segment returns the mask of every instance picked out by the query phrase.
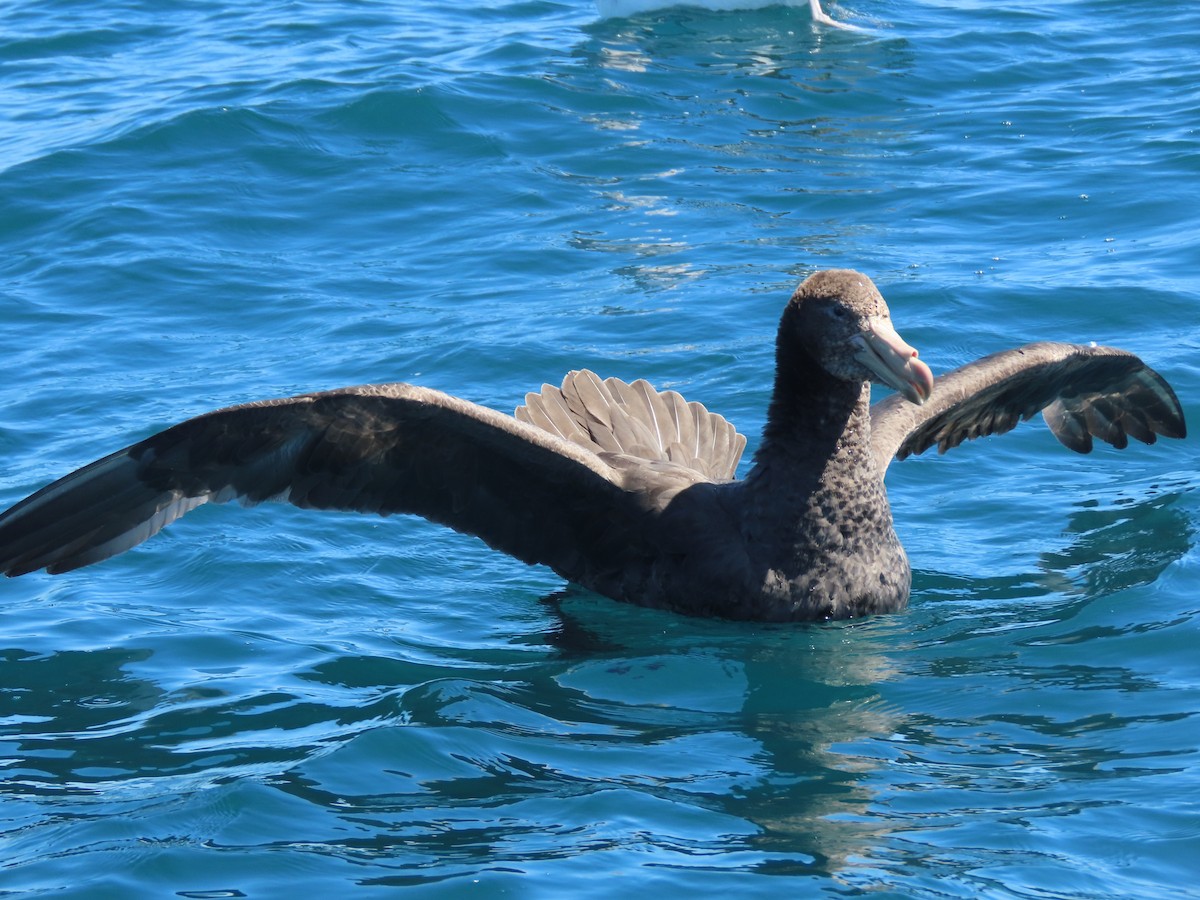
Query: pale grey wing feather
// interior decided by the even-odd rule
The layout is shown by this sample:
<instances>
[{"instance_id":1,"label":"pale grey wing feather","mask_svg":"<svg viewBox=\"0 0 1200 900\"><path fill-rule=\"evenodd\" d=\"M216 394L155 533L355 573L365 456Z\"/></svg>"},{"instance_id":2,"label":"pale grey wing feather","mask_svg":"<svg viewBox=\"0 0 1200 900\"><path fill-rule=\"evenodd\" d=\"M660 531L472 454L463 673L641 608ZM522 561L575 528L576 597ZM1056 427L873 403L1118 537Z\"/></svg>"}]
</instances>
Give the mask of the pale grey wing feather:
<instances>
[{"instance_id":1,"label":"pale grey wing feather","mask_svg":"<svg viewBox=\"0 0 1200 900\"><path fill-rule=\"evenodd\" d=\"M69 474L0 514L0 571L13 576L43 568L54 574L101 560L140 543L192 508L207 502L285 500L297 506L379 513L413 513L482 538L492 546L527 562L541 562L563 573L577 570L579 553L599 553L629 536L630 518L639 515L634 499L616 483L617 473L593 453L537 427L442 393L402 384L343 389L227 408L191 419Z\"/></svg>"},{"instance_id":2,"label":"pale grey wing feather","mask_svg":"<svg viewBox=\"0 0 1200 900\"><path fill-rule=\"evenodd\" d=\"M586 435L580 431L561 397L553 398L551 402L545 404L531 400L536 395L530 394L527 398L529 417L527 421L557 436L575 443L586 442Z\"/></svg>"},{"instance_id":3,"label":"pale grey wing feather","mask_svg":"<svg viewBox=\"0 0 1200 900\"><path fill-rule=\"evenodd\" d=\"M931 398L920 407L895 394L871 406L873 452L881 475L893 458L901 459L937 444L940 453L976 437L1006 432L1040 411L1058 440L1073 451L1088 453L1095 437L1123 449L1131 436L1146 443L1153 443L1158 435L1181 438L1187 433L1182 410L1173 390L1162 377L1133 354L1115 348L1045 342L992 354L936 378Z\"/></svg>"},{"instance_id":4,"label":"pale grey wing feather","mask_svg":"<svg viewBox=\"0 0 1200 900\"><path fill-rule=\"evenodd\" d=\"M671 462L685 467L712 481L732 480L747 440L720 415L707 411L701 404L684 400L676 391L658 392L642 379L629 384L613 377L602 381L588 370L570 372L559 387L544 384L540 393L528 393L525 405L517 408L515 418L545 428L549 422L556 433L595 453L617 453L651 462Z\"/></svg>"},{"instance_id":5,"label":"pale grey wing feather","mask_svg":"<svg viewBox=\"0 0 1200 900\"><path fill-rule=\"evenodd\" d=\"M622 432L629 432L628 443L621 443L624 450L643 459L655 461L665 461L669 459L660 428L653 411L647 404L645 396L638 386L639 382L628 384L618 379L608 378L604 383L608 390L613 409L619 410L615 421L621 423ZM623 435L617 434L618 442L624 440ZM565 381L564 390L568 387Z\"/></svg>"},{"instance_id":6,"label":"pale grey wing feather","mask_svg":"<svg viewBox=\"0 0 1200 900\"><path fill-rule=\"evenodd\" d=\"M589 423L589 430L595 430L596 425L601 429L612 431L612 422L610 413L611 398L605 386L595 374L585 370L569 374L572 390L563 392L569 407L576 415L581 416Z\"/></svg>"},{"instance_id":7,"label":"pale grey wing feather","mask_svg":"<svg viewBox=\"0 0 1200 900\"><path fill-rule=\"evenodd\" d=\"M650 430L656 446L665 451L674 441L677 435L677 431L666 403L658 392L644 379L639 379L630 385L641 404L633 409L639 414Z\"/></svg>"},{"instance_id":8,"label":"pale grey wing feather","mask_svg":"<svg viewBox=\"0 0 1200 900\"><path fill-rule=\"evenodd\" d=\"M694 411L678 392L669 391L661 395L670 406L670 414L676 435L676 445L693 460L699 460L705 458L700 445L701 421Z\"/></svg>"}]
</instances>

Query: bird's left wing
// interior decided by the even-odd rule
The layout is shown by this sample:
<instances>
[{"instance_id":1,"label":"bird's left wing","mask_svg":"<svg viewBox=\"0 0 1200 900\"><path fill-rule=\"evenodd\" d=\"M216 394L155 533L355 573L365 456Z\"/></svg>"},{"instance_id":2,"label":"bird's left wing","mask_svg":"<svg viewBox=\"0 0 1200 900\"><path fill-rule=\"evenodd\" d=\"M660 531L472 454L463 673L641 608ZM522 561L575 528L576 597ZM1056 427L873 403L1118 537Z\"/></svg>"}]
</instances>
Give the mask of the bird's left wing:
<instances>
[{"instance_id":1,"label":"bird's left wing","mask_svg":"<svg viewBox=\"0 0 1200 900\"><path fill-rule=\"evenodd\" d=\"M105 559L139 544L188 511L206 502L283 500L300 507L379 513L413 513L471 534L520 559L571 571L579 553L603 543L608 532L628 531L635 501L618 485L619 476L594 453L503 414L436 391L401 383L356 387L234 406L190 419L69 474L0 514L0 572L12 576L43 568L55 574Z\"/></svg>"},{"instance_id":2,"label":"bird's left wing","mask_svg":"<svg viewBox=\"0 0 1200 900\"><path fill-rule=\"evenodd\" d=\"M872 448L881 475L893 458L901 459L937 444L940 453L975 437L1006 432L1040 411L1054 434L1066 447L1081 453L1091 452L1094 436L1120 449L1127 446L1129 436L1150 444L1160 435L1182 439L1187 434L1181 407L1173 390L1162 377L1133 354L1115 348L1043 342L993 354L937 377L930 399L918 407L896 394L871 406Z\"/></svg>"}]
</instances>

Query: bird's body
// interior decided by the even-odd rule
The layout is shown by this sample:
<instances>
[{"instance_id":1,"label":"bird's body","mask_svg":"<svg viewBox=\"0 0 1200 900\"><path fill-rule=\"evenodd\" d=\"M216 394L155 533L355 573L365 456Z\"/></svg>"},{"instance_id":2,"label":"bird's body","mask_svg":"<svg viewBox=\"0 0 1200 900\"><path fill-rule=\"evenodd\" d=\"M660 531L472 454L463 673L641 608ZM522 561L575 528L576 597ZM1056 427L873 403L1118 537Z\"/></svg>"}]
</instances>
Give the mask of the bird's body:
<instances>
[{"instance_id":1,"label":"bird's body","mask_svg":"<svg viewBox=\"0 0 1200 900\"><path fill-rule=\"evenodd\" d=\"M893 528L883 477L891 459L1009 429L1040 410L1064 445L1086 453L1093 435L1122 448L1130 436L1152 443L1157 433L1182 438L1185 429L1178 401L1164 380L1131 354L1111 348L1039 343L987 357L937 379L891 326L887 307L868 277L838 269L814 274L800 286L784 311L777 339L775 385L764 435L745 479L733 479L746 440L723 418L673 392L572 371L559 387L544 386L510 417L437 391L405 384L370 385L232 407L190 419L68 475L0 514L0 571L12 576L40 569L61 573L125 551L204 502L284 500L303 507L415 514L480 537L493 547L612 598L697 615L759 620L846 618L903 609L910 591L910 566ZM902 392L870 406L872 380Z\"/></svg>"}]
</instances>

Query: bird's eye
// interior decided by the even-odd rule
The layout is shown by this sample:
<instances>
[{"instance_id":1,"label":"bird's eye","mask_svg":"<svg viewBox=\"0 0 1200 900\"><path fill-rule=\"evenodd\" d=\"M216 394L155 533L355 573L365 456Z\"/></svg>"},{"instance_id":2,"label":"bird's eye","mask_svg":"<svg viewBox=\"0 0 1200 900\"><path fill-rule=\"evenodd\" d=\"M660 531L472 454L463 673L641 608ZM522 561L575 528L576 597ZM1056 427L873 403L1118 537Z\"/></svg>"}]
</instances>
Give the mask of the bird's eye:
<instances>
[{"instance_id":1,"label":"bird's eye","mask_svg":"<svg viewBox=\"0 0 1200 900\"><path fill-rule=\"evenodd\" d=\"M840 319L844 319L848 315L848 311L844 307L840 306L835 306L831 308L834 316Z\"/></svg>"}]
</instances>

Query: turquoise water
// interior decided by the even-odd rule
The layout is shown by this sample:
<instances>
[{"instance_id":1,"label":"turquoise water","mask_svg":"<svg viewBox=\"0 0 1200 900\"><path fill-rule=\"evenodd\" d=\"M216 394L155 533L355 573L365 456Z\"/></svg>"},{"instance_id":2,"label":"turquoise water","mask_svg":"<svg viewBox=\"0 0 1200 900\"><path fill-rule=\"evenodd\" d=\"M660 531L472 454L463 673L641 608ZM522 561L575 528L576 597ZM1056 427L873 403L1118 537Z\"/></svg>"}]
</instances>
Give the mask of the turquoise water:
<instances>
[{"instance_id":1,"label":"turquoise water","mask_svg":"<svg viewBox=\"0 0 1200 900\"><path fill-rule=\"evenodd\" d=\"M1111 0L995 4L861 0L826 6L863 33L813 28L805 8L730 12L679 9L602 22L587 1L109 3L11 0L0 20L0 504L180 418L229 403L366 381L412 380L503 409L576 365L674 388L729 416L756 444L769 388L775 321L790 289L813 268L852 265L878 280L902 332L936 371L1030 339L1094 340L1135 350L1174 383L1195 431L1200 393L1200 6ZM32 576L0 584L0 896L128 897L429 896L611 897L646 891L741 896L1113 898L1200 896L1200 570L1196 440L1074 456L1037 423L945 456L904 461L888 473L893 507L916 574L909 612L849 624L779 627L700 621L610 603L421 521L307 513L287 507L204 507L135 552L64 577Z\"/></svg>"}]
</instances>

